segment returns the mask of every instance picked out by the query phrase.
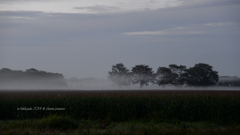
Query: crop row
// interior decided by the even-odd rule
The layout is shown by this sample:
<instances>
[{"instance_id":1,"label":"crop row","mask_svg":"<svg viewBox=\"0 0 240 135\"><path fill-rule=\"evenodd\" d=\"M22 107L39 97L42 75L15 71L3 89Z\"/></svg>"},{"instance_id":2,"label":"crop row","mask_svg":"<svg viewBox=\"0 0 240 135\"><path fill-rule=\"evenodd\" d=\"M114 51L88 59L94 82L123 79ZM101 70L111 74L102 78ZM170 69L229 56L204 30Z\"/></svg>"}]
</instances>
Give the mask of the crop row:
<instances>
[{"instance_id":1,"label":"crop row","mask_svg":"<svg viewBox=\"0 0 240 135\"><path fill-rule=\"evenodd\" d=\"M0 120L29 119L46 117L50 115L57 115L70 116L76 119L88 119L92 120L105 119L118 122L119 121L140 120L145 121L163 121L170 120L195 121L208 121L220 123L240 123L240 98L237 96L230 96L222 97L214 96L200 95L198 96L174 96L150 97L70 97L48 98L34 98L4 99L0 99Z\"/></svg>"}]
</instances>

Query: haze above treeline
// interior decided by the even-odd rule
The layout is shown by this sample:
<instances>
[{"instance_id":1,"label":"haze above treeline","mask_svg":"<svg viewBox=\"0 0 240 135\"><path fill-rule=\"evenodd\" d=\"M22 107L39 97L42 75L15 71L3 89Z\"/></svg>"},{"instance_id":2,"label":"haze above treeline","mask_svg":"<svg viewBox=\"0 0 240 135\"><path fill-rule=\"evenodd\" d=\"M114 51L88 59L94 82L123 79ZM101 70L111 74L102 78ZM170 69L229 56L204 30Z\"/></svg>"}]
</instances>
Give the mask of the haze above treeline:
<instances>
[{"instance_id":1,"label":"haze above treeline","mask_svg":"<svg viewBox=\"0 0 240 135\"><path fill-rule=\"evenodd\" d=\"M192 67L187 68L186 66L182 65L171 64L167 67L159 67L155 73L148 65L142 64L135 66L130 70L125 67L123 63L119 63L112 66L112 70L108 71L108 79L97 79L93 77L87 78L79 78L73 77L69 79L65 79L63 74L59 73L53 73L39 70L32 68L28 69L25 71L17 70L13 70L6 68L2 68L0 71L0 89L72 89L97 89L126 88L153 88L158 89L170 87L179 88L186 88L199 86L202 87L210 87L214 86L227 87L240 87L240 79L236 76L232 77L228 76L218 76L218 72L214 70L212 66L204 63L199 63Z\"/></svg>"}]
</instances>

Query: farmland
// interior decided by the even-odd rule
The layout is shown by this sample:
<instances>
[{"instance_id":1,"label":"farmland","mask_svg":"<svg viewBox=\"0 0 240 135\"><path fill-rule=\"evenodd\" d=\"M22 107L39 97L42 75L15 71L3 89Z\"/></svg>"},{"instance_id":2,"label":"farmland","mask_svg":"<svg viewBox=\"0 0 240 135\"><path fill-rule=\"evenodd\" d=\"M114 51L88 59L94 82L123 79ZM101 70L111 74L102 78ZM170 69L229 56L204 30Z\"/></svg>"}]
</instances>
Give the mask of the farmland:
<instances>
[{"instance_id":1,"label":"farmland","mask_svg":"<svg viewBox=\"0 0 240 135\"><path fill-rule=\"evenodd\" d=\"M85 90L36 90L32 91L12 90L2 90L0 93L0 109L1 113L0 118L2 127L7 127L0 130L7 130L10 124L5 123L16 123L11 126L16 128L16 125L20 124L26 133L28 128L35 130L41 130L38 127L51 130L52 129L56 130L60 129L65 130L70 129L74 135L80 128L79 134L88 133L93 134L93 129L104 130L105 133L129 134L137 132L152 133L150 132L156 131L156 135L160 133L159 128L166 133L176 130L177 134L181 134L183 129L188 129L188 133L195 133L203 128L202 133L207 133L211 132L215 133L225 133L230 131L236 134L235 130L240 130L240 91L221 91L213 90L209 91L199 90L135 90L95 90L89 91ZM66 125L51 125L52 121L58 121L55 123L69 123ZM129 132L123 133L126 128ZM206 128L212 126L215 128ZM32 127L26 125L32 125Z\"/></svg>"}]
</instances>

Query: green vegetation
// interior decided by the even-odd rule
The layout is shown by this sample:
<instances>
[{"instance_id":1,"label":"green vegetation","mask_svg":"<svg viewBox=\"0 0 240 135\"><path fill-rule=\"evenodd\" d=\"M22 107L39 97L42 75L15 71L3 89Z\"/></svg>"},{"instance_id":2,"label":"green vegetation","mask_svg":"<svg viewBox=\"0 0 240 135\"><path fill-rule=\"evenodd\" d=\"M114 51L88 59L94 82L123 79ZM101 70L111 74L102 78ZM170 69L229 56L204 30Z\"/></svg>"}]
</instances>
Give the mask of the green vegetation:
<instances>
[{"instance_id":1,"label":"green vegetation","mask_svg":"<svg viewBox=\"0 0 240 135\"><path fill-rule=\"evenodd\" d=\"M189 134L196 135L209 134L220 135L224 135L228 134L235 135L239 134L240 126L238 125L234 125L228 126L230 125L220 126L212 123L202 122L182 122L178 121L158 122L152 122L154 121L148 122L135 121L125 122L109 122L105 125L106 121L96 120L95 121L91 120L78 120L78 121L61 116L49 116L50 117L38 120L34 119L29 120L0 121L0 130L1 134L6 135L13 135L17 134L26 135L32 134L41 135L55 135L59 134L64 135L167 135L184 135ZM55 122L56 117L59 119L68 119L76 127L72 128L68 128L65 124L65 128ZM47 121L54 123L56 123L51 126L42 126L43 121Z\"/></svg>"},{"instance_id":2,"label":"green vegetation","mask_svg":"<svg viewBox=\"0 0 240 135\"><path fill-rule=\"evenodd\" d=\"M108 119L115 122L129 121L134 120L150 121L154 120L156 121L177 120L193 122L202 121L208 121L218 123L240 123L240 101L239 94L231 94L227 96L223 94L199 94L193 93L183 94L171 93L159 94L158 96L154 96L154 94L147 94L147 92L137 93L133 93L129 95L119 95L118 97L116 92L114 96L110 96L110 91L108 96L83 96L81 97L68 95L64 96L60 96L50 97L26 98L0 98L0 108L1 112L0 119L5 120L26 119L41 118L56 114L56 115L69 116L73 117L75 119L93 120L104 119Z\"/></svg>"},{"instance_id":3,"label":"green vegetation","mask_svg":"<svg viewBox=\"0 0 240 135\"><path fill-rule=\"evenodd\" d=\"M63 130L72 129L76 129L77 127L77 123L75 122L71 119L67 117L64 117L55 115L51 115L46 118L39 120L37 124L38 128L43 129L47 128L56 129Z\"/></svg>"},{"instance_id":4,"label":"green vegetation","mask_svg":"<svg viewBox=\"0 0 240 135\"><path fill-rule=\"evenodd\" d=\"M32 92L27 92L22 94L14 94L15 96L11 93L7 94L1 93L0 98L0 132L4 134L13 134L17 133L28 134L120 134L130 135L139 134L227 134L225 133L237 134L240 128L240 103L239 92L182 92L173 91L169 92L143 91L120 91L116 92L110 91L104 91L100 92L61 92L42 92L42 95Z\"/></svg>"}]
</instances>

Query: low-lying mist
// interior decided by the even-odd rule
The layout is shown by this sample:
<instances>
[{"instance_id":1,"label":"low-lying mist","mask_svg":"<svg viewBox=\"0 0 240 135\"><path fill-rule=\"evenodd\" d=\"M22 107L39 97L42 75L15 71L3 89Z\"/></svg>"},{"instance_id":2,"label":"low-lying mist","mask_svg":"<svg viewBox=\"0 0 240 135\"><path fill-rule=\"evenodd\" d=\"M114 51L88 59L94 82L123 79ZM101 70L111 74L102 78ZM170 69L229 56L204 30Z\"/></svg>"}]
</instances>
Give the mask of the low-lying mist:
<instances>
[{"instance_id":1,"label":"low-lying mist","mask_svg":"<svg viewBox=\"0 0 240 135\"><path fill-rule=\"evenodd\" d=\"M122 78L116 82L120 81L122 83L117 83L110 79L83 78L82 79L74 78L69 79L65 79L63 75L58 73L53 73L42 71L37 70L32 68L25 71L12 70L4 68L0 70L0 90L240 90L240 87L232 87L238 84L239 78L235 78L227 77L220 77L219 83L220 85L205 87L192 87L194 86L188 87L178 87L171 85L164 85L164 87L160 86L156 84L152 84L152 82L144 83L144 85L139 85L139 83L133 84L129 82L129 78ZM229 78L232 80L229 82ZM236 81L231 81L234 79ZM144 78L144 80L148 78ZM117 79L119 78L114 78ZM227 78L227 82L226 79Z\"/></svg>"},{"instance_id":2,"label":"low-lying mist","mask_svg":"<svg viewBox=\"0 0 240 135\"><path fill-rule=\"evenodd\" d=\"M73 78L71 79L66 79L66 84L67 82L68 88L66 89L75 90L240 90L240 87L234 87L218 86L200 87L184 87L168 86L163 87L159 86L156 84L152 84L150 83L149 85L141 87L140 86L139 84L132 84L128 86L119 86L112 82L111 80L105 79L86 78L82 79Z\"/></svg>"},{"instance_id":3,"label":"low-lying mist","mask_svg":"<svg viewBox=\"0 0 240 135\"><path fill-rule=\"evenodd\" d=\"M17 70L13 70L5 68L4 68L0 70L0 89L52 89L63 88L67 88L68 86L65 80L63 75L58 73L52 73L44 71L40 71L36 69L32 68L25 71Z\"/></svg>"},{"instance_id":4,"label":"low-lying mist","mask_svg":"<svg viewBox=\"0 0 240 135\"><path fill-rule=\"evenodd\" d=\"M122 87L115 85L110 80L104 79L98 79L100 80L95 79L93 82L93 80L78 82L72 82L68 80L65 80L66 84L67 85L60 84L56 84L57 81L51 80L45 80L41 82L35 83L31 82L14 82L16 81L11 82L1 83L0 86L0 90L240 90L240 87L213 86L209 87L182 87L168 86L162 87L155 84L150 84L147 86L140 87L139 85L121 86ZM51 85L52 82L55 85Z\"/></svg>"}]
</instances>

